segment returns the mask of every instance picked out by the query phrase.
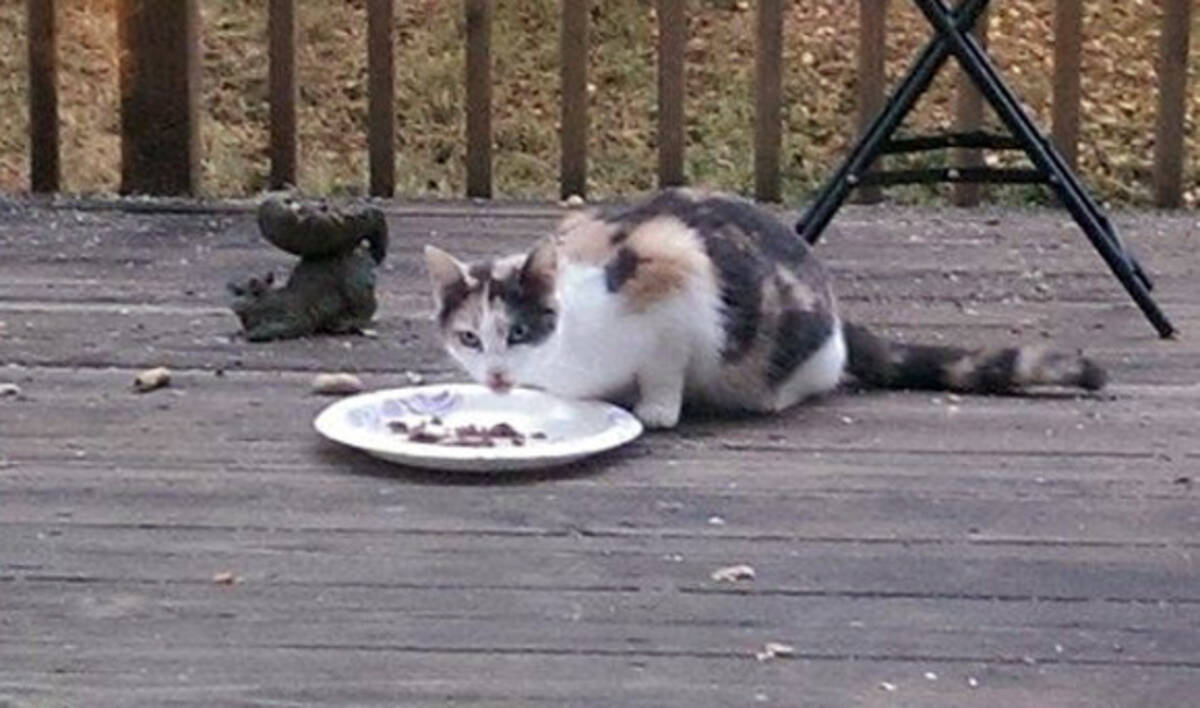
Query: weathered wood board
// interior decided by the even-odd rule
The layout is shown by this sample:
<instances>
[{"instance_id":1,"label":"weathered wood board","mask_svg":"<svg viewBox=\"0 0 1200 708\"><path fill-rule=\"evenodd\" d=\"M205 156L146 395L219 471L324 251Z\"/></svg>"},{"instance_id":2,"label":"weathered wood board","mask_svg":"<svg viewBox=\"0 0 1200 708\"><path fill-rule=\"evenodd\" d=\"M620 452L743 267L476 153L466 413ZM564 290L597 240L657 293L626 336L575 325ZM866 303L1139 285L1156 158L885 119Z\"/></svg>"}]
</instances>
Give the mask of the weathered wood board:
<instances>
[{"instance_id":1,"label":"weathered wood board","mask_svg":"<svg viewBox=\"0 0 1200 708\"><path fill-rule=\"evenodd\" d=\"M389 465L318 439L310 421L329 400L308 393L315 371L354 370L373 388L404 385L410 372L435 382L457 378L433 338L419 248L430 241L467 256L523 247L552 225L559 212L549 207L387 204L394 248L381 270L376 334L253 345L236 338L237 321L224 305L224 283L237 275L290 265L257 236L251 213L241 205L184 206L170 213L98 203L49 207L0 202L0 383L17 384L21 394L0 398L0 706L533 705L1107 706L1187 705L1200 689L1200 346L1198 216L1119 213L1115 219L1157 281L1156 295L1184 336L1160 342L1063 213L848 207L821 247L849 316L911 340L1000 344L1021 340L1084 347L1111 369L1113 385L1099 396L982 397L846 391L771 419L697 420L568 469L498 478L427 473ZM173 368L173 385L146 395L131 392L133 375L158 364ZM755 580L714 582L712 571L738 563L755 567ZM757 658L769 641L791 646L791 655Z\"/></svg>"}]
</instances>

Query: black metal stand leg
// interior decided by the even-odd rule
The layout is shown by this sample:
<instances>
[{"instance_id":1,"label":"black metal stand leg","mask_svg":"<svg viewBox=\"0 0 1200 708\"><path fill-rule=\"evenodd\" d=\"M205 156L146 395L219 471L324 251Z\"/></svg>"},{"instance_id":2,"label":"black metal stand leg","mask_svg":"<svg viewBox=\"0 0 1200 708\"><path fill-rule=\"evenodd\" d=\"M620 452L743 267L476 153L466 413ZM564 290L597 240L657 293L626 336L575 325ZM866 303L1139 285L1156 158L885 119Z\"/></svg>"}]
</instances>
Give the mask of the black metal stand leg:
<instances>
[{"instance_id":1,"label":"black metal stand leg","mask_svg":"<svg viewBox=\"0 0 1200 708\"><path fill-rule=\"evenodd\" d=\"M951 50L1012 132L1017 135L1031 160L1042 171L1048 175L1050 184L1058 194L1063 189L1071 191L1074 200L1090 213L1090 219L1098 223L1103 231L1116 242L1120 250L1125 250L1111 225L1052 144L1042 134L1024 112L1015 96L999 77L987 54L972 36L956 31L955 23L945 21L949 11L942 0L915 0L929 22L951 43Z\"/></svg>"},{"instance_id":2,"label":"black metal stand leg","mask_svg":"<svg viewBox=\"0 0 1200 708\"><path fill-rule=\"evenodd\" d=\"M1039 170L1047 175L1050 185L1118 279L1160 335L1166 339L1176 330L1149 294L1150 283L1137 263L1126 250L1110 224L1067 166L1052 144L1038 131L1013 94L1001 80L980 46L972 37L961 32L943 0L916 0L919 7L944 40L949 43L951 50L1005 124L1021 141L1029 158Z\"/></svg>"},{"instance_id":3,"label":"black metal stand leg","mask_svg":"<svg viewBox=\"0 0 1200 708\"><path fill-rule=\"evenodd\" d=\"M936 37L929 42L887 102L885 109L876 116L838 169L826 182L795 229L807 243L815 243L861 177L871 166L890 137L926 90L951 53L948 43L942 37ZM953 25L969 32L987 6L988 0L966 0L953 11Z\"/></svg>"},{"instance_id":4,"label":"black metal stand leg","mask_svg":"<svg viewBox=\"0 0 1200 708\"><path fill-rule=\"evenodd\" d=\"M1003 82L980 45L970 33L989 0L964 0L951 10L944 0L914 0L936 32L883 107L856 142L845 160L823 186L795 228L801 238L814 244L850 193L863 179L881 183L903 183L911 181L1014 181L1038 181L1048 184L1128 293L1163 338L1169 337L1176 331L1148 292L1154 287L1129 248L1125 247L1115 229L1048 139L1036 127L1009 88ZM920 140L891 141L894 133L952 54L958 61L1010 131L1012 137L991 139L994 147L1023 149L1037 172L988 169L968 171L961 170L867 173L881 153L919 151ZM948 135L924 141L946 146L964 138L979 140L970 135Z\"/></svg>"}]
</instances>

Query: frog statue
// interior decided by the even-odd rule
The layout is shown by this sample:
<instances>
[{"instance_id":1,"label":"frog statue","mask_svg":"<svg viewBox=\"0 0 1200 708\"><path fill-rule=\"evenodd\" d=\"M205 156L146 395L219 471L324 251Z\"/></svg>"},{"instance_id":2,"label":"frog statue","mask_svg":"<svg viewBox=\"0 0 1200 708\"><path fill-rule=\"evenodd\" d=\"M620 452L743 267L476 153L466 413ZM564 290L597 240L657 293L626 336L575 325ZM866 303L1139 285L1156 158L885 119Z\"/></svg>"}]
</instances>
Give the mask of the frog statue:
<instances>
[{"instance_id":1,"label":"frog statue","mask_svg":"<svg viewBox=\"0 0 1200 708\"><path fill-rule=\"evenodd\" d=\"M249 341L264 341L299 337L320 333L361 333L368 325L376 309L374 268L385 258L388 242L387 225L381 209L368 206L333 207L322 201L303 201L283 196L270 196L260 204L257 211L258 226L265 239L274 245L301 258L283 286L275 286L273 273L228 283L228 289L232 296L230 307L238 317Z\"/></svg>"}]
</instances>

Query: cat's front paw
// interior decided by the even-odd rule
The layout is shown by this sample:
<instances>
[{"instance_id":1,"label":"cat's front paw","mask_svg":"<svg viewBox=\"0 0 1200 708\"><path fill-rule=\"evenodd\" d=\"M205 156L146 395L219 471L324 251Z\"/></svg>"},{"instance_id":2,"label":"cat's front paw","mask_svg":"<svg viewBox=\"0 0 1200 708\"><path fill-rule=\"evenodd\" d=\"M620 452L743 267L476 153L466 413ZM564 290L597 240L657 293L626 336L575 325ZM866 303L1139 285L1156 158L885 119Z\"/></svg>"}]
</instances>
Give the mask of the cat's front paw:
<instances>
[{"instance_id":1,"label":"cat's front paw","mask_svg":"<svg viewBox=\"0 0 1200 708\"><path fill-rule=\"evenodd\" d=\"M672 428L678 423L680 416L680 408L679 404L671 405L656 401L644 401L638 403L634 409L634 414L647 428L656 429Z\"/></svg>"}]
</instances>

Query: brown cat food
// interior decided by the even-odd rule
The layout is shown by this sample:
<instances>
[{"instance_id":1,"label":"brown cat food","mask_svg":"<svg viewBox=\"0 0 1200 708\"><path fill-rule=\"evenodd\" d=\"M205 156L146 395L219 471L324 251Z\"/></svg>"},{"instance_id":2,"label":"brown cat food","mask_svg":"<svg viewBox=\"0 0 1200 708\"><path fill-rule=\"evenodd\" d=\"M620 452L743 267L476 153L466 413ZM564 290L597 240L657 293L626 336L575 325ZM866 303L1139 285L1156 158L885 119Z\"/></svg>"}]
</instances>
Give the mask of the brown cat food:
<instances>
[{"instance_id":1,"label":"brown cat food","mask_svg":"<svg viewBox=\"0 0 1200 708\"><path fill-rule=\"evenodd\" d=\"M453 428L445 428L440 418L433 417L412 426L402 421L390 421L388 426L393 432L406 435L409 441L422 443L464 447L495 447L499 443L506 443L511 446L520 447L525 445L527 439L546 440L545 432L537 431L529 435L522 433L507 422L500 422L490 427L486 427L470 424Z\"/></svg>"}]
</instances>

